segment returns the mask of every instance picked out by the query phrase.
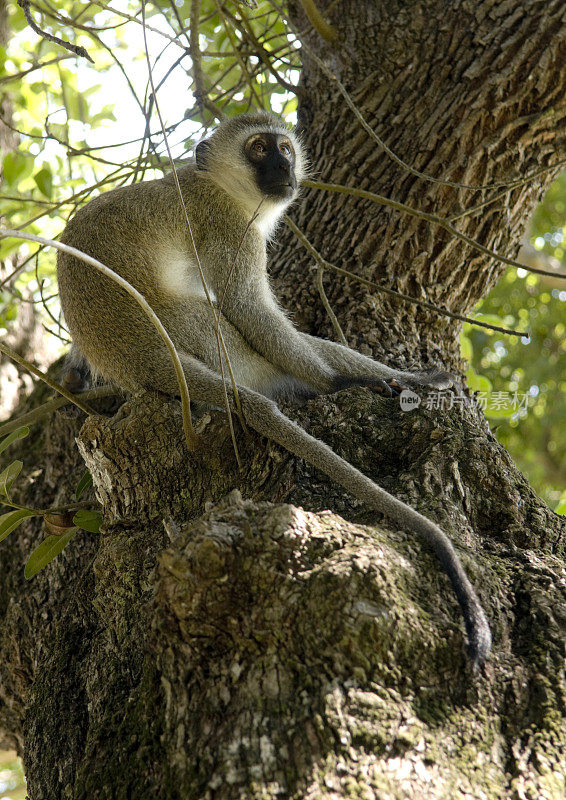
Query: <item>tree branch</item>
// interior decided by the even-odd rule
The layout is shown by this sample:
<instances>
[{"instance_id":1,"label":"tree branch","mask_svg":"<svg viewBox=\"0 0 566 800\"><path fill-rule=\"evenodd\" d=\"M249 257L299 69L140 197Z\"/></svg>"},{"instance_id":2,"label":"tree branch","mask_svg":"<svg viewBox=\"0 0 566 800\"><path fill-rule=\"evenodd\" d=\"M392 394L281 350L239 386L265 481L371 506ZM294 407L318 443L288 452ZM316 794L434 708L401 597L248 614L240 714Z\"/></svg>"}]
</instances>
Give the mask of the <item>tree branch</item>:
<instances>
[{"instance_id":1,"label":"tree branch","mask_svg":"<svg viewBox=\"0 0 566 800\"><path fill-rule=\"evenodd\" d=\"M306 187L347 194L370 200L381 205L385 205L413 216L426 220L443 228L473 248L502 263L533 273L566 280L566 274L561 274L556 271L536 268L498 254L457 230L449 220L430 213L424 212L407 205L366 190L330 183L308 180L302 182Z\"/></svg>"},{"instance_id":2,"label":"tree branch","mask_svg":"<svg viewBox=\"0 0 566 800\"><path fill-rule=\"evenodd\" d=\"M63 396L87 414L90 415L96 413L89 406L85 404L60 384L52 379L24 358L0 341L0 352L2 352L11 359L25 368L48 385L51 388ZM0 235L4 235L4 231L0 228ZM21 421L18 421L18 425L22 425ZM6 231L7 235L10 232Z\"/></svg>"},{"instance_id":3,"label":"tree branch","mask_svg":"<svg viewBox=\"0 0 566 800\"><path fill-rule=\"evenodd\" d=\"M529 332L522 332L498 326L455 313L427 301L414 298L369 280L337 266L325 260L291 218L286 215L284 217L286 223L300 240L319 266L319 270L328 269L357 281L384 294L396 297L412 304L421 306L443 316L513 336L520 337L529 337ZM340 338L347 344L337 320L336 321ZM333 313L326 304L328 300L324 294L326 300L325 307L332 321Z\"/></svg>"},{"instance_id":4,"label":"tree branch","mask_svg":"<svg viewBox=\"0 0 566 800\"><path fill-rule=\"evenodd\" d=\"M338 31L324 18L313 0L300 0L302 6L305 13L312 25L320 36L327 41L333 43L337 41L338 37Z\"/></svg>"},{"instance_id":5,"label":"tree branch","mask_svg":"<svg viewBox=\"0 0 566 800\"><path fill-rule=\"evenodd\" d=\"M72 44L54 35L42 30L34 21L31 15L30 6L30 0L17 0L19 6L20 6L29 25L36 33L47 40L59 45L67 50L87 59L89 62L94 63L94 60L90 56L84 47Z\"/></svg>"}]
</instances>

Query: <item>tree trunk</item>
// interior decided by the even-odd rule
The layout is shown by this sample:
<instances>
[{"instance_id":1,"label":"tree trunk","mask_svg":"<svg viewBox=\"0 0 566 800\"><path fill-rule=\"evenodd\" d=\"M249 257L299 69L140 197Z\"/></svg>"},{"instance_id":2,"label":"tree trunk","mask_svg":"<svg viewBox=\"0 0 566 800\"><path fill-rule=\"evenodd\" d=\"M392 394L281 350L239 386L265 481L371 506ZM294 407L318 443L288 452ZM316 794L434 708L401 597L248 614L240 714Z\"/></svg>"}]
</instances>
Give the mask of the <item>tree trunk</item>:
<instances>
[{"instance_id":1,"label":"tree trunk","mask_svg":"<svg viewBox=\"0 0 566 800\"><path fill-rule=\"evenodd\" d=\"M31 800L71 799L256 800L271 798L489 798L557 800L565 796L566 752L564 521L544 506L495 440L476 406L468 396L451 407L403 412L395 401L356 388L286 411L384 487L439 523L454 542L486 608L494 635L494 654L481 674L474 675L465 655L463 628L449 582L430 553L410 535L377 518L315 470L253 434L237 436L244 469L239 473L222 412L209 412L197 421L205 446L191 455L184 449L178 402L146 393L126 401L113 417L56 416L20 447L27 470L25 502L43 507L68 501L87 463L105 514L103 534L79 537L29 584L23 581L22 563L41 536L34 520L2 544L0 595L0 723L5 741L23 753ZM370 125L404 161L428 175L467 184L510 182L559 160L565 153L565 7L562 0L365 2L342 0L327 15L341 36L332 48L311 31L296 2L292 17L305 41L341 81ZM325 258L342 268L464 313L493 285L503 268L432 225L353 197L309 191L293 216ZM437 215L451 216L502 191L474 192L420 180L391 161L365 133L337 90L305 52L300 119L317 178L375 191ZM396 366L441 364L458 370L457 324L326 273L327 293L351 344ZM552 176L551 169L457 223L463 233L512 256L533 206ZM303 249L286 231L272 257L279 292L305 330L332 337Z\"/></svg>"}]
</instances>

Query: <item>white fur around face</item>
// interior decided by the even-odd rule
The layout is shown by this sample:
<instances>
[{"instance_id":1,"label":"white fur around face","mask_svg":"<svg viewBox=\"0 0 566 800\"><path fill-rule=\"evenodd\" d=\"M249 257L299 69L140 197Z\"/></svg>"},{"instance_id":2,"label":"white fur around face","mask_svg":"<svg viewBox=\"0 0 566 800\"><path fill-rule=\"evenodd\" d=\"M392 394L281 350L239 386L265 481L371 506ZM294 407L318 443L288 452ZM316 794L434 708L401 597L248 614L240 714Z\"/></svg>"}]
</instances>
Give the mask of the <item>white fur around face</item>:
<instances>
[{"instance_id":1,"label":"white fur around face","mask_svg":"<svg viewBox=\"0 0 566 800\"><path fill-rule=\"evenodd\" d=\"M249 169L245 165L222 168L222 162L217 162L210 174L215 183L227 192L233 199L246 213L251 218L257 210L257 217L254 223L259 230L264 239L268 239L272 234L280 218L292 199L275 201L262 195Z\"/></svg>"},{"instance_id":2,"label":"white fur around face","mask_svg":"<svg viewBox=\"0 0 566 800\"><path fill-rule=\"evenodd\" d=\"M159 283L163 291L167 294L177 298L197 297L206 297L206 295L197 263L181 251L170 248L166 248L159 253L157 267ZM211 299L216 300L213 291L208 287Z\"/></svg>"},{"instance_id":3,"label":"white fur around face","mask_svg":"<svg viewBox=\"0 0 566 800\"><path fill-rule=\"evenodd\" d=\"M276 201L263 195L258 188L251 167L242 160L234 159L234 152L241 152L245 142L249 137L267 130L274 133L285 133L294 145L296 162L295 167L295 174L298 184L305 176L305 160L300 142L289 130L262 125L256 129L252 128L242 133L227 145L217 144L213 152L209 166L209 175L215 183L227 192L250 217L257 211L258 215L255 224L264 239L268 240L273 233L278 222L288 206L294 198Z\"/></svg>"},{"instance_id":4,"label":"white fur around face","mask_svg":"<svg viewBox=\"0 0 566 800\"><path fill-rule=\"evenodd\" d=\"M275 202L266 200L262 205L255 223L256 226L265 240L268 240L273 234L277 225L281 218L285 210L291 201L283 201Z\"/></svg>"}]
</instances>

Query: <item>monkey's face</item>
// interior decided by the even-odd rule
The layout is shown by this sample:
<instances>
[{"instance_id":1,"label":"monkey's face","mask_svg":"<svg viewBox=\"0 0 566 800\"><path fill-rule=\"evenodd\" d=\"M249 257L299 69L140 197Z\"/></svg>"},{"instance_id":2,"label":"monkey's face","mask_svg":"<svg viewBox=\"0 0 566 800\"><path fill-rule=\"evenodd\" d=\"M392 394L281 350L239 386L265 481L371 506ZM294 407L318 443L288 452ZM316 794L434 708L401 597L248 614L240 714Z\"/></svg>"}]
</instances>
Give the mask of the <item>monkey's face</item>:
<instances>
[{"instance_id":1,"label":"monkey's face","mask_svg":"<svg viewBox=\"0 0 566 800\"><path fill-rule=\"evenodd\" d=\"M306 159L299 139L282 121L264 112L255 114L242 115L223 121L210 138L199 143L196 148L196 167L221 188L250 215L257 214L256 224L267 239L285 208L298 194L298 186L306 174Z\"/></svg>"},{"instance_id":2,"label":"monkey's face","mask_svg":"<svg viewBox=\"0 0 566 800\"><path fill-rule=\"evenodd\" d=\"M244 156L254 173L256 183L262 195L276 199L289 200L294 197L297 187L297 181L295 173L295 152L290 138L282 134L271 132L258 132L249 137L244 144Z\"/></svg>"}]
</instances>

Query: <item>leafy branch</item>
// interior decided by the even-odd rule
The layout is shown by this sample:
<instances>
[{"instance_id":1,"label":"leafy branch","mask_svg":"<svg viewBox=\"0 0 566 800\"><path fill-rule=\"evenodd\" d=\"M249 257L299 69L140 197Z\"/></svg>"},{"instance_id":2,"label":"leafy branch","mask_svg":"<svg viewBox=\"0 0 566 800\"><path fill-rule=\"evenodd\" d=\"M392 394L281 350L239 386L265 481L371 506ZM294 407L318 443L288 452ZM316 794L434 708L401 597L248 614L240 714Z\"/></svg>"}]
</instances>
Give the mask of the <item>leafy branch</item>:
<instances>
[{"instance_id":1,"label":"leafy branch","mask_svg":"<svg viewBox=\"0 0 566 800\"><path fill-rule=\"evenodd\" d=\"M82 508L86 504L80 502L80 497L93 481L89 473L83 476L76 490L76 502L62 508L38 509L18 504L12 499L11 490L24 464L19 460L13 460L0 474L0 505L11 506L12 510L0 516L0 543L4 540L26 520L36 517L42 517L49 534L33 551L25 565L24 572L26 579L31 578L58 555L59 555L80 529L97 534L102 521L101 512L86 508ZM22 426L0 441L0 453L16 442L29 436L29 427Z\"/></svg>"}]
</instances>

